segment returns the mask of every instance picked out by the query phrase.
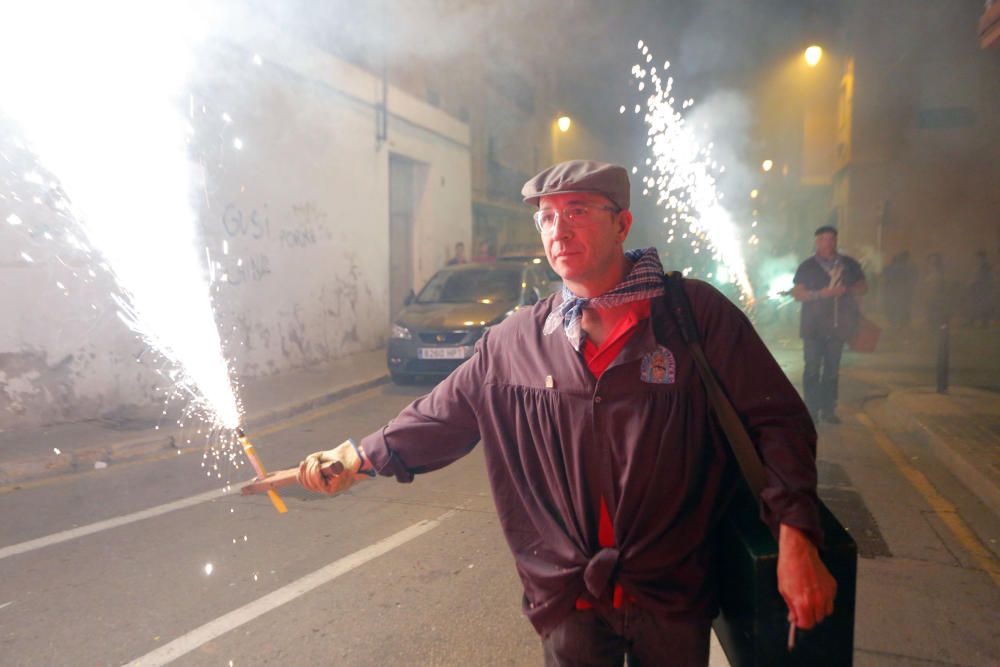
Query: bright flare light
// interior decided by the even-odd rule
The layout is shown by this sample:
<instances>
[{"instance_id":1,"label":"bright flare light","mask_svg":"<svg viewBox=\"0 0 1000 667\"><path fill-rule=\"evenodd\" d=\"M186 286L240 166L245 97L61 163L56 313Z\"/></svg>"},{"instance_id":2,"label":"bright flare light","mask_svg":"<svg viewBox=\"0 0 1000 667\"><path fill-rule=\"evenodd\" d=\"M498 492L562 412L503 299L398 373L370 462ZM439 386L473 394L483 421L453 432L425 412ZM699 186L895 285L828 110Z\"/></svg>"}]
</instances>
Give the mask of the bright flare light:
<instances>
[{"instance_id":1,"label":"bright flare light","mask_svg":"<svg viewBox=\"0 0 1000 667\"><path fill-rule=\"evenodd\" d=\"M752 306L754 300L753 291L746 269L740 237L730 214L721 204L722 193L717 190L715 174L725 171L711 156L711 144L703 145L687 125L683 117L674 107L673 78L662 79L656 68L637 64L632 67L632 75L640 82L648 80L653 89L645 100L647 109L644 119L648 127L647 145L652 155L644 162L651 174L640 177L644 195L655 192L658 204L668 211L668 242L673 242L676 226L681 222L687 229L680 237L686 241L690 234L691 253L698 254L705 249L725 270L716 272L727 276L739 289L745 305ZM681 102L681 109L692 107L695 101L688 99ZM650 61L649 54L643 50L646 62ZM670 68L667 61L662 69Z\"/></svg>"},{"instance_id":2,"label":"bright flare light","mask_svg":"<svg viewBox=\"0 0 1000 667\"><path fill-rule=\"evenodd\" d=\"M191 67L197 27L205 25L204 8L191 2L151 3L116 0L77 2L70 0L37 0L8 4L0 29L0 110L17 120L42 164L57 177L70 202L66 207L83 226L88 240L103 255L126 297L119 300L121 318L167 359L178 365L177 383L191 395L194 404L215 427L238 427L240 416L227 362L223 356L197 241L195 215L191 207L195 170L189 160L186 141L191 129L181 110L187 111L187 97L180 97Z\"/></svg>"},{"instance_id":3,"label":"bright flare light","mask_svg":"<svg viewBox=\"0 0 1000 667\"><path fill-rule=\"evenodd\" d=\"M557 120L558 127L562 132L566 132L570 129L571 125L571 118L567 116L562 116Z\"/></svg>"},{"instance_id":4,"label":"bright flare light","mask_svg":"<svg viewBox=\"0 0 1000 667\"><path fill-rule=\"evenodd\" d=\"M768 298L773 299L780 299L794 287L794 273L783 273L772 279L769 285L768 292Z\"/></svg>"},{"instance_id":5,"label":"bright flare light","mask_svg":"<svg viewBox=\"0 0 1000 667\"><path fill-rule=\"evenodd\" d=\"M765 172L770 172L774 165L773 160L767 159L762 162L761 168Z\"/></svg>"},{"instance_id":6,"label":"bright flare light","mask_svg":"<svg viewBox=\"0 0 1000 667\"><path fill-rule=\"evenodd\" d=\"M822 60L823 51L821 47L816 45L812 45L805 50L804 57L808 66L814 67Z\"/></svg>"}]
</instances>

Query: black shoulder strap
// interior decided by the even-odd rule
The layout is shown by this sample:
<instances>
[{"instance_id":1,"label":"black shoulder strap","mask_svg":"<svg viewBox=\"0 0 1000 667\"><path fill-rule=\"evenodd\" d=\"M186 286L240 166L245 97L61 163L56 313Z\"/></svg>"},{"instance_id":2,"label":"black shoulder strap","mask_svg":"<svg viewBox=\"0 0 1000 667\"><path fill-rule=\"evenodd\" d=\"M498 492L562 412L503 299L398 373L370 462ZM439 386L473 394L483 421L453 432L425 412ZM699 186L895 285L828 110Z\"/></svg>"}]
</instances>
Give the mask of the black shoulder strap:
<instances>
[{"instance_id":1,"label":"black shoulder strap","mask_svg":"<svg viewBox=\"0 0 1000 667\"><path fill-rule=\"evenodd\" d=\"M766 471L748 434L733 406L724 393L702 349L700 338L691 307L683 286L683 276L677 272L668 272L665 276L665 302L676 323L682 338L690 350L712 407L725 434L731 450L755 498L759 499L760 494L767 483Z\"/></svg>"}]
</instances>

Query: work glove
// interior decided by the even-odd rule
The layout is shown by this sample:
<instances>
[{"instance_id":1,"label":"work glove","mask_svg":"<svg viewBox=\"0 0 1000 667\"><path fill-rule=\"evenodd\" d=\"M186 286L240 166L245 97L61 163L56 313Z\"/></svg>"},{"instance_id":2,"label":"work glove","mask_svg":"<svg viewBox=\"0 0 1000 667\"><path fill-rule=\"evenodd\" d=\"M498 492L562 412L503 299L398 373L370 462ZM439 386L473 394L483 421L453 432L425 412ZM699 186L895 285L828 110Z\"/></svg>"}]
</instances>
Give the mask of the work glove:
<instances>
[{"instance_id":1,"label":"work glove","mask_svg":"<svg viewBox=\"0 0 1000 667\"><path fill-rule=\"evenodd\" d=\"M349 439L335 448L310 454L301 462L297 478L300 484L311 491L333 495L343 492L358 482L375 475L374 470L360 471L365 462L355 443Z\"/></svg>"}]
</instances>

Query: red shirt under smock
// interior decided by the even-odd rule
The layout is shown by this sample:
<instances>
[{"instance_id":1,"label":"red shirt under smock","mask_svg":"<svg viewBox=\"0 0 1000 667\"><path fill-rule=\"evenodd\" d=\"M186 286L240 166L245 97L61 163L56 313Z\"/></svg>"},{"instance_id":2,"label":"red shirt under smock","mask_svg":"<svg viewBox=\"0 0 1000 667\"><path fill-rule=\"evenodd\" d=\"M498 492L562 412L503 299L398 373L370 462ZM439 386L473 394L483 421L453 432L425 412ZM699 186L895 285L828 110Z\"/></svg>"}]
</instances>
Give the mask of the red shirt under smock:
<instances>
[{"instance_id":1,"label":"red shirt under smock","mask_svg":"<svg viewBox=\"0 0 1000 667\"><path fill-rule=\"evenodd\" d=\"M578 599L610 601L616 586L639 605L663 616L706 622L716 614L718 594L713 569L718 525L738 475L689 352L661 299L653 300L649 318L639 320L603 372L595 376L561 330L544 336L543 323L561 297L556 294L486 330L472 357L429 393L409 405L389 424L360 442L376 471L405 482L460 458L481 442L499 520L524 588L524 612L543 637L573 612ZM802 400L741 311L709 284L687 279L684 284L708 358L757 448L767 471L762 516L774 532L782 522L801 529L817 543L821 540L816 497L815 430ZM601 540L599 502L605 500L613 541ZM661 342L653 335L652 321L665 325Z\"/></svg>"}]
</instances>

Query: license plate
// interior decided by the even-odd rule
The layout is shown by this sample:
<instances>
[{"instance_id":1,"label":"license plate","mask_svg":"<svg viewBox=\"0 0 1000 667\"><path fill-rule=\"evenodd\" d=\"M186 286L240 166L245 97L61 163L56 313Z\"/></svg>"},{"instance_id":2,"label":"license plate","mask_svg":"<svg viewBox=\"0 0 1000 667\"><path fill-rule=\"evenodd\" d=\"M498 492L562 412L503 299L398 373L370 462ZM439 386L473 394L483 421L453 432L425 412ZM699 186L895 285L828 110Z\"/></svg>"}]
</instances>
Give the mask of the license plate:
<instances>
[{"instance_id":1,"label":"license plate","mask_svg":"<svg viewBox=\"0 0 1000 667\"><path fill-rule=\"evenodd\" d=\"M462 360L468 357L470 349L467 345L457 347L418 348L418 358L423 359L437 359Z\"/></svg>"}]
</instances>

